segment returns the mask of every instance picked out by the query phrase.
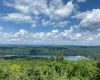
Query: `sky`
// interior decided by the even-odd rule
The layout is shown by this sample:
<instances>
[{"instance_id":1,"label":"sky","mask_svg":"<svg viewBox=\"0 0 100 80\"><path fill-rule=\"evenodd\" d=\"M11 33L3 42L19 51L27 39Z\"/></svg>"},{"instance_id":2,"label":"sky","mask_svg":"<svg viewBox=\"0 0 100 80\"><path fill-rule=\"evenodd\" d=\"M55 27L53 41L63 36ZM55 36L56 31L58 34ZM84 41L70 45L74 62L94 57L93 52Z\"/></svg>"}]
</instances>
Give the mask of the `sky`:
<instances>
[{"instance_id":1,"label":"sky","mask_svg":"<svg viewBox=\"0 0 100 80\"><path fill-rule=\"evenodd\" d=\"M0 0L0 44L23 44L42 45L91 45L100 45L100 0Z\"/></svg>"}]
</instances>

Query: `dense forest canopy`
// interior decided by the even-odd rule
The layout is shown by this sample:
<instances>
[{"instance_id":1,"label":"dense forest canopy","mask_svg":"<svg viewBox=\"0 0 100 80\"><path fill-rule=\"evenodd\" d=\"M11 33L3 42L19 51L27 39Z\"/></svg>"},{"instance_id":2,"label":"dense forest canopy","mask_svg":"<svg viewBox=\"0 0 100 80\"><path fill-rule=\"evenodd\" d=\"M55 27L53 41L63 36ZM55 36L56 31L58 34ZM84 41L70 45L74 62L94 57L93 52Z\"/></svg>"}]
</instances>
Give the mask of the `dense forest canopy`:
<instances>
[{"instance_id":1,"label":"dense forest canopy","mask_svg":"<svg viewBox=\"0 0 100 80\"><path fill-rule=\"evenodd\" d=\"M33 58L35 59L31 58L10 58L0 59L0 80L99 80L100 78L100 65L99 61L97 61L93 59L86 58L77 60L77 61L64 60L64 59L57 57L59 58L54 59L52 58L48 59L44 58Z\"/></svg>"},{"instance_id":2,"label":"dense forest canopy","mask_svg":"<svg viewBox=\"0 0 100 80\"><path fill-rule=\"evenodd\" d=\"M43 54L48 55L48 54L51 55L56 55L60 53L64 54L62 55L74 56L79 55L88 57L89 56L94 57L96 59L100 59L100 46L30 46L16 45L18 46L12 45L14 46L10 45L8 46L0 46L0 55L9 54L28 54L39 55L40 54L45 55Z\"/></svg>"}]
</instances>

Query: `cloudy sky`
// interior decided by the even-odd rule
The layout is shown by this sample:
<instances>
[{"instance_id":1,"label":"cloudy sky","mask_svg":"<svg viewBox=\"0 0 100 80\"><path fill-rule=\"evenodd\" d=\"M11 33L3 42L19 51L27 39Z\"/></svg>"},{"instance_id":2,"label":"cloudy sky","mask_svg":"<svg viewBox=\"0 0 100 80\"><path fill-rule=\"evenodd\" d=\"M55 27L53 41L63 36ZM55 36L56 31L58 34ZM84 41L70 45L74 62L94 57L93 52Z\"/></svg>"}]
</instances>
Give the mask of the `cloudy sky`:
<instances>
[{"instance_id":1,"label":"cloudy sky","mask_svg":"<svg viewBox=\"0 0 100 80\"><path fill-rule=\"evenodd\" d=\"M31 44L50 45L100 45L100 0L0 0L0 44Z\"/></svg>"}]
</instances>

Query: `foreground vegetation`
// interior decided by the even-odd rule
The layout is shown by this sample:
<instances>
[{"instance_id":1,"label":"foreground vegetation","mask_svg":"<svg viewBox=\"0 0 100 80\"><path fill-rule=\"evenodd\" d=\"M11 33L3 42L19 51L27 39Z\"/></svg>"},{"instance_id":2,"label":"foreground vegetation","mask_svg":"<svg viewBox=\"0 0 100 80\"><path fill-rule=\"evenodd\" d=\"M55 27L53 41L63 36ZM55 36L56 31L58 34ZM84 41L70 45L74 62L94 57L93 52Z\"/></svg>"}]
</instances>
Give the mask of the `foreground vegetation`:
<instances>
[{"instance_id":1,"label":"foreground vegetation","mask_svg":"<svg viewBox=\"0 0 100 80\"><path fill-rule=\"evenodd\" d=\"M100 64L99 62L94 60L95 59L87 59L89 58L80 59L76 61L65 60L61 57L59 57L55 59L52 56L50 59L46 59L38 58L40 59L26 58L13 58L0 59L0 80L100 80L100 74L99 76L100 72L99 74L100 68Z\"/></svg>"}]
</instances>

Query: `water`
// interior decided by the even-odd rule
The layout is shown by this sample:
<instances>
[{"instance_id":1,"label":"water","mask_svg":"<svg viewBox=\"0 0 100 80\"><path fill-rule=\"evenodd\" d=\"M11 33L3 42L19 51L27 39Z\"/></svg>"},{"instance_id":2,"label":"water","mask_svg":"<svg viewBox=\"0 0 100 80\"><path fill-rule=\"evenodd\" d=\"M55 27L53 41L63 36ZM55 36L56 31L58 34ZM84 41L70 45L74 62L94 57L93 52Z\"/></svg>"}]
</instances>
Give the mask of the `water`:
<instances>
[{"instance_id":1,"label":"water","mask_svg":"<svg viewBox=\"0 0 100 80\"><path fill-rule=\"evenodd\" d=\"M29 55L21 54L22 55L18 54L10 54L8 55L0 55L0 58L7 57L35 57L39 58L37 57L44 58L50 58L52 56L48 55L37 55L27 54ZM64 56L64 59L72 60L76 60L83 57L84 56ZM56 57L55 55L54 57Z\"/></svg>"}]
</instances>

